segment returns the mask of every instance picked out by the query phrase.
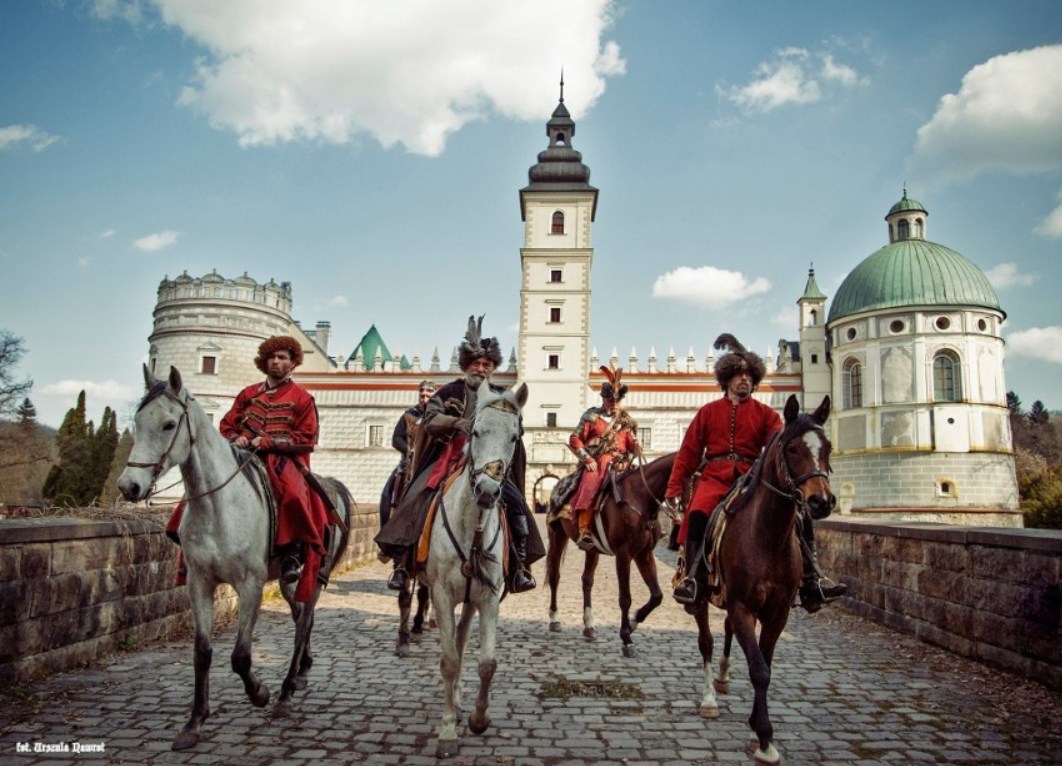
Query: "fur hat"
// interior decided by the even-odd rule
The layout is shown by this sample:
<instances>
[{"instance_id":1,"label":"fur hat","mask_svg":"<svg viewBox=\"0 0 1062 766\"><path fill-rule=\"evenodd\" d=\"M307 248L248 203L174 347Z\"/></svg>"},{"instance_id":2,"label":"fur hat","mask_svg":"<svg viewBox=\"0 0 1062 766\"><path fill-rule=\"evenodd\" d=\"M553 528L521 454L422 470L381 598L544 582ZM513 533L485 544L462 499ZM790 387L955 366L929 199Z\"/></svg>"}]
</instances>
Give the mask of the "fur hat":
<instances>
[{"instance_id":1,"label":"fur hat","mask_svg":"<svg viewBox=\"0 0 1062 766\"><path fill-rule=\"evenodd\" d=\"M254 361L257 368L262 372L268 374L266 363L272 354L279 350L289 350L293 363L293 367L300 365L303 361L303 354L301 346L297 340L290 336L274 336L267 339L260 344L258 354Z\"/></svg>"},{"instance_id":2,"label":"fur hat","mask_svg":"<svg viewBox=\"0 0 1062 766\"><path fill-rule=\"evenodd\" d=\"M729 382L735 375L743 371L748 371L752 378L753 386L757 386L766 374L766 368L762 358L753 352L748 350L732 335L727 332L718 336L713 347L718 350L728 349L728 351L717 359L714 366L714 373L721 388L726 389Z\"/></svg>"},{"instance_id":3,"label":"fur hat","mask_svg":"<svg viewBox=\"0 0 1062 766\"><path fill-rule=\"evenodd\" d=\"M627 385L621 384L622 370L611 366L606 367L603 364L600 369L606 379L601 385L600 391L602 398L607 398L619 401L627 394L629 389Z\"/></svg>"},{"instance_id":4,"label":"fur hat","mask_svg":"<svg viewBox=\"0 0 1062 766\"><path fill-rule=\"evenodd\" d=\"M482 314L477 321L474 316L469 316L468 325L465 337L460 346L458 359L460 370L465 371L476 359L485 357L493 363L495 368L501 365L502 357L497 338L495 337L481 338L481 332L483 317Z\"/></svg>"}]
</instances>

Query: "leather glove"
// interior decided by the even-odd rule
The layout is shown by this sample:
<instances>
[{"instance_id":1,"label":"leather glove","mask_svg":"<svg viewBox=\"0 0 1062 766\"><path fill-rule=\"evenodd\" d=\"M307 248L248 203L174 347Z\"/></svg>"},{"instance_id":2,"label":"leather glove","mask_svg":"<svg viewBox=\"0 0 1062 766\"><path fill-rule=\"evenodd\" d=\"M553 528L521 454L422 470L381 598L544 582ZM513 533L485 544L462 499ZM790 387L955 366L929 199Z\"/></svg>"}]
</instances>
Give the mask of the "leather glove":
<instances>
[{"instance_id":1,"label":"leather glove","mask_svg":"<svg viewBox=\"0 0 1062 766\"><path fill-rule=\"evenodd\" d=\"M453 424L454 429L463 433L468 434L470 433L472 424L470 420L462 417L455 420Z\"/></svg>"}]
</instances>

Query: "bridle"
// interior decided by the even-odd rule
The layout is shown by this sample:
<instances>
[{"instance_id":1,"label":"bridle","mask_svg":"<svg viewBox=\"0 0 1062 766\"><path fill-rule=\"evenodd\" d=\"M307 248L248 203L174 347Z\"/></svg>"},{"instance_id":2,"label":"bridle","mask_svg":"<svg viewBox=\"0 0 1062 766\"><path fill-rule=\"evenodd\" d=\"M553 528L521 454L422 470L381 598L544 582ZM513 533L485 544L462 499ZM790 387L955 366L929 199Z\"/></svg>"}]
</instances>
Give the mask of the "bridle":
<instances>
[{"instance_id":1,"label":"bridle","mask_svg":"<svg viewBox=\"0 0 1062 766\"><path fill-rule=\"evenodd\" d=\"M150 487L154 487L163 471L166 463L175 446L183 424L187 427L190 449L195 443L195 437L192 431L190 420L188 416L188 404L186 400L171 393L166 387L155 393L149 392L137 408L137 412L159 396L165 396L178 404L181 408L182 412L169 444L166 449L154 463L128 461L125 467L138 468L152 468L152 474ZM150 494L157 494L153 490Z\"/></svg>"},{"instance_id":2,"label":"bridle","mask_svg":"<svg viewBox=\"0 0 1062 766\"><path fill-rule=\"evenodd\" d=\"M813 469L794 478L786 455L785 446L789 441L809 431L817 431L825 437L821 427L815 426L792 437L785 438L786 428L774 435L764 451L763 459L765 464L772 448L778 443L778 450L780 454L777 461L781 467L782 488L777 487L765 477L761 478L761 482L771 491L783 498L796 504L801 517L808 515L809 509L806 497L800 488L809 480L815 478L829 479L828 470L823 470L817 466Z\"/></svg>"}]
</instances>

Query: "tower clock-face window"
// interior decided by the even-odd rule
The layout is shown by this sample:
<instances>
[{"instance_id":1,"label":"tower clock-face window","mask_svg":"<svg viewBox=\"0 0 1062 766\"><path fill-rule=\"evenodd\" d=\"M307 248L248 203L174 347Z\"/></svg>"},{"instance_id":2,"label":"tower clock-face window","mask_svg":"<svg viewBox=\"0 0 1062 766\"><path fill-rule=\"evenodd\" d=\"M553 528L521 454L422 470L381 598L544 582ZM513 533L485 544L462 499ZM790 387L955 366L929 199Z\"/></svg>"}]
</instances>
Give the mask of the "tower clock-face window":
<instances>
[{"instance_id":1,"label":"tower clock-face window","mask_svg":"<svg viewBox=\"0 0 1062 766\"><path fill-rule=\"evenodd\" d=\"M564 223L564 213L560 211L555 211L552 217L551 234L565 234Z\"/></svg>"}]
</instances>

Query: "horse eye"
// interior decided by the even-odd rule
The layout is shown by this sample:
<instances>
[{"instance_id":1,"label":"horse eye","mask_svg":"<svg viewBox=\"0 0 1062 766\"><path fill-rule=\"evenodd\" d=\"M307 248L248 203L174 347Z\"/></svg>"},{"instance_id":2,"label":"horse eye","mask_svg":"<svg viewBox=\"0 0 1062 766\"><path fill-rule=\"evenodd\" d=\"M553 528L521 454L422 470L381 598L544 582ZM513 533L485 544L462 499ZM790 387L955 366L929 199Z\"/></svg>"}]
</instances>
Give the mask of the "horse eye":
<instances>
[{"instance_id":1,"label":"horse eye","mask_svg":"<svg viewBox=\"0 0 1062 766\"><path fill-rule=\"evenodd\" d=\"M173 420L168 420L163 426L163 430L166 431L172 430L177 426L177 422Z\"/></svg>"}]
</instances>

